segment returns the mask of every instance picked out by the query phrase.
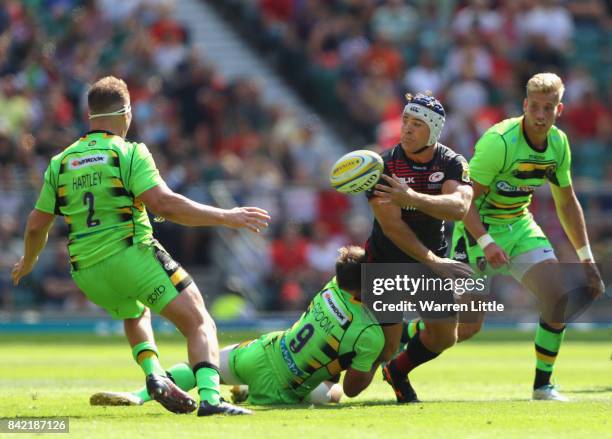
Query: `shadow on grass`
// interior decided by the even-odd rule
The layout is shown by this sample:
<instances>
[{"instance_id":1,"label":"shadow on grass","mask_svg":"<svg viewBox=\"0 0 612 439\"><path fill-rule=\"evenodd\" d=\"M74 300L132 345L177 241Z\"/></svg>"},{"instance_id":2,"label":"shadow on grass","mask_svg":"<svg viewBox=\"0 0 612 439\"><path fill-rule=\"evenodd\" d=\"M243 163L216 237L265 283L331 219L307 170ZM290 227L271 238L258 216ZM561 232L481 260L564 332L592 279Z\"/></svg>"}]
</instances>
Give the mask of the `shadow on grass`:
<instances>
[{"instance_id":1,"label":"shadow on grass","mask_svg":"<svg viewBox=\"0 0 612 439\"><path fill-rule=\"evenodd\" d=\"M564 393L573 394L588 394L605 393L612 392L612 386L599 386L595 387L575 390L564 390Z\"/></svg>"},{"instance_id":2,"label":"shadow on grass","mask_svg":"<svg viewBox=\"0 0 612 439\"><path fill-rule=\"evenodd\" d=\"M350 408L382 407L386 406L393 407L404 407L413 409L417 408L422 410L424 406L431 405L454 403L488 403L495 402L499 403L508 402L529 402L530 398L507 398L509 399L489 400L430 400L413 403L399 404L392 400L381 401L381 400L366 401L342 402L338 404L315 405L304 403L289 405L277 405L255 406L248 406L259 412L263 412L273 410L306 410L310 409L319 410L336 410Z\"/></svg>"}]
</instances>

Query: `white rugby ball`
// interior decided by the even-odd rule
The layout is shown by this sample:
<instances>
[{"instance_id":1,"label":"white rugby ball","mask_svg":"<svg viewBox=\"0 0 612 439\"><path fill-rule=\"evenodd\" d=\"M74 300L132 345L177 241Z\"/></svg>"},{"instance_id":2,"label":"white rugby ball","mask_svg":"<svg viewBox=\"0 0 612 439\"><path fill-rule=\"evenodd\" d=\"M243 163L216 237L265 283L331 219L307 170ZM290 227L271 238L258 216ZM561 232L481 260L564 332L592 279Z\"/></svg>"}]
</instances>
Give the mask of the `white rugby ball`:
<instances>
[{"instance_id":1,"label":"white rugby ball","mask_svg":"<svg viewBox=\"0 0 612 439\"><path fill-rule=\"evenodd\" d=\"M348 194L356 194L370 189L377 183L384 168L383 160L380 155L372 151L366 150L356 150L348 153L341 157L333 166L330 175L330 182L332 187L340 192Z\"/></svg>"}]
</instances>

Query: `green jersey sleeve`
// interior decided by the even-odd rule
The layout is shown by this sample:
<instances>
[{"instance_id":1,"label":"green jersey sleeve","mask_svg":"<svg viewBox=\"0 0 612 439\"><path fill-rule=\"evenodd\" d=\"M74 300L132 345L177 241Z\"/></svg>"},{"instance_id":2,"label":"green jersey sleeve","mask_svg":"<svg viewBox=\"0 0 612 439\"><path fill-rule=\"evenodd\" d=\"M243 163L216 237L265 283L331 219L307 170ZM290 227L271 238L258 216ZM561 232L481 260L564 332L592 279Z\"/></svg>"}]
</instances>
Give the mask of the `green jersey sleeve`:
<instances>
[{"instance_id":1,"label":"green jersey sleeve","mask_svg":"<svg viewBox=\"0 0 612 439\"><path fill-rule=\"evenodd\" d=\"M51 214L56 214L56 199L57 199L55 187L52 174L51 165L49 165L46 170L44 174L44 180L42 188L38 199L35 205L35 208L40 211Z\"/></svg>"},{"instance_id":2,"label":"green jersey sleeve","mask_svg":"<svg viewBox=\"0 0 612 439\"><path fill-rule=\"evenodd\" d=\"M563 146L564 152L562 160L556 171L556 175L559 187L565 187L570 186L572 182L571 177L571 154L569 142L566 133L560 133L563 140Z\"/></svg>"},{"instance_id":3,"label":"green jersey sleeve","mask_svg":"<svg viewBox=\"0 0 612 439\"><path fill-rule=\"evenodd\" d=\"M148 149L142 142L136 145L130 165L130 173L128 177L128 182L127 189L136 197L148 190L162 183L163 181L156 166L152 155Z\"/></svg>"},{"instance_id":4,"label":"green jersey sleeve","mask_svg":"<svg viewBox=\"0 0 612 439\"><path fill-rule=\"evenodd\" d=\"M356 354L354 358L352 359L351 368L363 372L369 372L382 351L384 344L384 336L379 325L372 324L364 329L355 342L354 350Z\"/></svg>"},{"instance_id":5,"label":"green jersey sleeve","mask_svg":"<svg viewBox=\"0 0 612 439\"><path fill-rule=\"evenodd\" d=\"M501 171L504 165L506 154L506 147L503 138L498 133L492 132L482 136L475 146L475 152L469 164L469 170L471 179L480 184L487 187L491 185L495 178Z\"/></svg>"}]
</instances>

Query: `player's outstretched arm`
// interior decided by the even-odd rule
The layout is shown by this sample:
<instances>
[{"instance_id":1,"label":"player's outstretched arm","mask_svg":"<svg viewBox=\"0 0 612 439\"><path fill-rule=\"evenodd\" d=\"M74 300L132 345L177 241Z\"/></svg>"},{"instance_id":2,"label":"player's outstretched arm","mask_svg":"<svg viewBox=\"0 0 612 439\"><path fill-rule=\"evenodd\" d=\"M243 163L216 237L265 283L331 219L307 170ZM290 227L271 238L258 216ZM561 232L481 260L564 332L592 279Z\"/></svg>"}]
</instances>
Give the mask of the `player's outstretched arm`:
<instances>
[{"instance_id":1,"label":"player's outstretched arm","mask_svg":"<svg viewBox=\"0 0 612 439\"><path fill-rule=\"evenodd\" d=\"M38 259L40 253L46 244L49 230L54 222L55 215L44 212L37 209L33 209L28 218L24 239L24 256L14 266L12 272L12 278L14 285L18 285L19 280L31 272Z\"/></svg>"},{"instance_id":2,"label":"player's outstretched arm","mask_svg":"<svg viewBox=\"0 0 612 439\"><path fill-rule=\"evenodd\" d=\"M460 221L465 217L472 199L472 189L469 185L463 184L454 180L447 180L442 187L442 194L438 195L431 195L418 192L412 189L395 175L391 177L384 174L380 176L388 183L388 186L380 184L376 185L375 195L379 196L386 203L391 202L400 207L412 207L429 215L439 219L453 221Z\"/></svg>"},{"instance_id":3,"label":"player's outstretched arm","mask_svg":"<svg viewBox=\"0 0 612 439\"><path fill-rule=\"evenodd\" d=\"M176 223L187 226L224 226L234 228L246 228L254 232L258 232L267 227L270 217L267 211L256 207L238 207L231 209L222 209L198 203L172 191L166 184L162 183L142 193L138 198L155 214Z\"/></svg>"},{"instance_id":4,"label":"player's outstretched arm","mask_svg":"<svg viewBox=\"0 0 612 439\"><path fill-rule=\"evenodd\" d=\"M571 184L565 187L561 187L551 184L551 191L558 216L564 230L573 246L576 250L579 257L580 261L586 264L587 278L589 286L592 290L592 294L593 298L597 298L603 294L605 287L591 251L583 211Z\"/></svg>"}]
</instances>

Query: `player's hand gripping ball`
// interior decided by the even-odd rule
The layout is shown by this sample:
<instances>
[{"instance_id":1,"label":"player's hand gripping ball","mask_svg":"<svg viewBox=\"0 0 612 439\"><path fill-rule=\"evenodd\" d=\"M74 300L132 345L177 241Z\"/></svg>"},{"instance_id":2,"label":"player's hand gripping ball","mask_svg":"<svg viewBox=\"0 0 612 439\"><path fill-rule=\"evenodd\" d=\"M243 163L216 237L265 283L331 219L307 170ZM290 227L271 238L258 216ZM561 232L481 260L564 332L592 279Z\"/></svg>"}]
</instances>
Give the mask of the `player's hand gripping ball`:
<instances>
[{"instance_id":1,"label":"player's hand gripping ball","mask_svg":"<svg viewBox=\"0 0 612 439\"><path fill-rule=\"evenodd\" d=\"M356 194L370 189L376 184L379 179L384 167L383 160L377 153L367 150L358 150L347 153L343 156L333 165L330 176L330 182L332 187L340 192L348 194Z\"/></svg>"}]
</instances>

